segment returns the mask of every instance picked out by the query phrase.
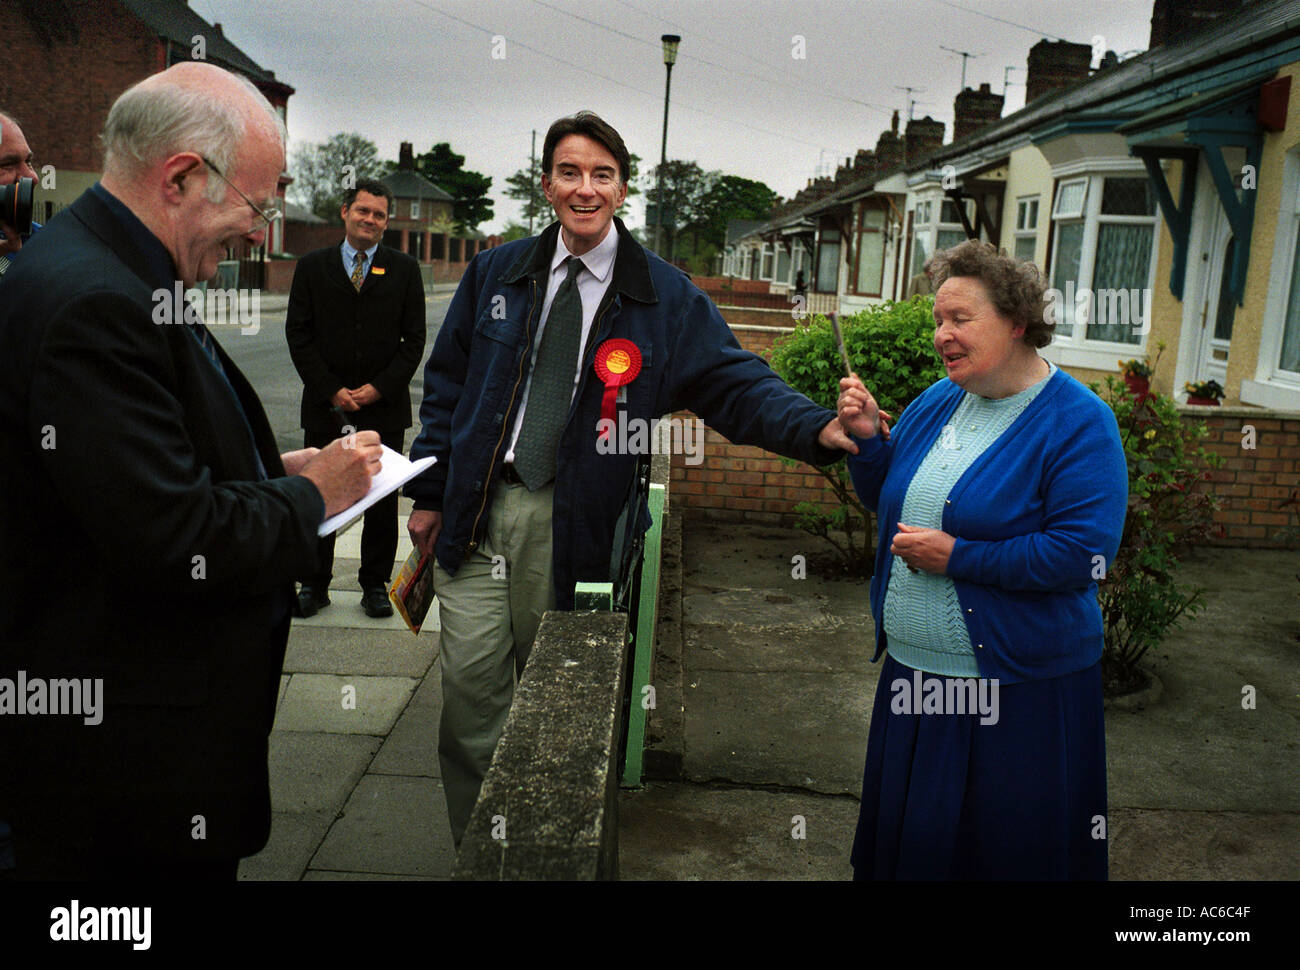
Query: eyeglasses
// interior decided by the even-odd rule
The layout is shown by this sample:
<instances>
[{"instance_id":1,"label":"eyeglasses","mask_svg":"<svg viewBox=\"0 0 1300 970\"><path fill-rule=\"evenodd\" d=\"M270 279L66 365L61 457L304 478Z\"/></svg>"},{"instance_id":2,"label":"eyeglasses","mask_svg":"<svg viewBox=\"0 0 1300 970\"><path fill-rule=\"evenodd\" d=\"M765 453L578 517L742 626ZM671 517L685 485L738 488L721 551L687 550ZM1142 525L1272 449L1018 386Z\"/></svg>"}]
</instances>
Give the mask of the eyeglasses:
<instances>
[{"instance_id":1,"label":"eyeglasses","mask_svg":"<svg viewBox=\"0 0 1300 970\"><path fill-rule=\"evenodd\" d=\"M202 161L243 199L266 224L268 229L273 222L281 217L282 213L278 208L272 207L268 209L261 208L250 199L240 190L209 160L205 156L199 155Z\"/></svg>"}]
</instances>

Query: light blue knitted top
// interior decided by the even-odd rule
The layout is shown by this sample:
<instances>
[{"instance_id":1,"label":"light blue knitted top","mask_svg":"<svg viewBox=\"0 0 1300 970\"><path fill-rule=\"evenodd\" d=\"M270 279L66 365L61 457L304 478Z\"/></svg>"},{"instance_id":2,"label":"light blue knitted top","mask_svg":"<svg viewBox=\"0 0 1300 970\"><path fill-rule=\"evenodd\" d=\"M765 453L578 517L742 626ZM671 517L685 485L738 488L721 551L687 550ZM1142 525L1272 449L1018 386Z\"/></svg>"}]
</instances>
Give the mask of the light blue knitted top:
<instances>
[{"instance_id":1,"label":"light blue knitted top","mask_svg":"<svg viewBox=\"0 0 1300 970\"><path fill-rule=\"evenodd\" d=\"M884 605L884 629L888 636L888 651L897 662L924 672L957 677L981 676L953 581L948 576L910 570L900 558L891 570ZM1057 367L1049 362L1049 374L1033 386L1007 398L989 399L967 392L912 478L904 499L900 521L914 527L941 529L945 500L960 477L981 454L1006 431L1045 386Z\"/></svg>"}]
</instances>

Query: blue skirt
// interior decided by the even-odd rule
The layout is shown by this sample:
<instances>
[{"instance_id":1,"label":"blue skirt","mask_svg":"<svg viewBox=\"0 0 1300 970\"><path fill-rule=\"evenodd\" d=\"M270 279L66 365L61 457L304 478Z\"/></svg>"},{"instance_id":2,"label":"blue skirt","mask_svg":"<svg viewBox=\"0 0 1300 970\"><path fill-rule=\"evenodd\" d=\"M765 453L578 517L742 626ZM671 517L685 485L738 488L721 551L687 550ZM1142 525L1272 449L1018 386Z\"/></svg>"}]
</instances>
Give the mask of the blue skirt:
<instances>
[{"instance_id":1,"label":"blue skirt","mask_svg":"<svg viewBox=\"0 0 1300 970\"><path fill-rule=\"evenodd\" d=\"M927 713L914 702L921 697L935 698L934 680L944 686L941 698L953 697L947 682L962 680L923 673L919 690L913 690L913 669L885 656L870 727L859 823L852 854L856 879L911 880L1103 880L1107 878L1105 742L1100 664L1062 677L998 686L995 722L966 703L966 713Z\"/></svg>"}]
</instances>

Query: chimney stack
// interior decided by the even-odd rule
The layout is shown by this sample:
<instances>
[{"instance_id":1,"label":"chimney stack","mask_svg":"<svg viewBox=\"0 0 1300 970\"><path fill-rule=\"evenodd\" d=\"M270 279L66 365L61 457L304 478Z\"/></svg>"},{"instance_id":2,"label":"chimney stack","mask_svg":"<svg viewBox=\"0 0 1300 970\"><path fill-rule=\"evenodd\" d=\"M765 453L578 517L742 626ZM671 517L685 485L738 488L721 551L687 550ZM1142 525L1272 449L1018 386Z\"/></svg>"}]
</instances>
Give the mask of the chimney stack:
<instances>
[{"instance_id":1,"label":"chimney stack","mask_svg":"<svg viewBox=\"0 0 1300 970\"><path fill-rule=\"evenodd\" d=\"M994 123L1000 119L1004 103L1004 96L992 93L989 83L982 83L977 91L968 87L957 95L954 104L954 142L959 140Z\"/></svg>"},{"instance_id":2,"label":"chimney stack","mask_svg":"<svg viewBox=\"0 0 1300 970\"><path fill-rule=\"evenodd\" d=\"M1035 44L1030 50L1028 58L1026 88L1026 104L1054 91L1089 78L1092 55L1092 48L1086 44L1077 44L1062 40L1053 42L1045 39Z\"/></svg>"},{"instance_id":3,"label":"chimney stack","mask_svg":"<svg viewBox=\"0 0 1300 970\"><path fill-rule=\"evenodd\" d=\"M408 142L400 142L398 169L402 171L412 171L414 168L412 143Z\"/></svg>"},{"instance_id":4,"label":"chimney stack","mask_svg":"<svg viewBox=\"0 0 1300 970\"><path fill-rule=\"evenodd\" d=\"M894 111L893 124L890 130L881 132L875 150L875 154L879 171L885 172L897 168L903 164L904 158L904 151L901 136L897 133L898 119L898 112Z\"/></svg>"},{"instance_id":5,"label":"chimney stack","mask_svg":"<svg viewBox=\"0 0 1300 970\"><path fill-rule=\"evenodd\" d=\"M1251 0L1155 0L1151 21L1149 49L1179 41L1186 35L1196 32L1213 21L1238 14Z\"/></svg>"},{"instance_id":6,"label":"chimney stack","mask_svg":"<svg viewBox=\"0 0 1300 970\"><path fill-rule=\"evenodd\" d=\"M911 166L938 150L943 144L945 127L943 123L926 116L922 119L913 119L908 122L904 139L904 165Z\"/></svg>"}]
</instances>

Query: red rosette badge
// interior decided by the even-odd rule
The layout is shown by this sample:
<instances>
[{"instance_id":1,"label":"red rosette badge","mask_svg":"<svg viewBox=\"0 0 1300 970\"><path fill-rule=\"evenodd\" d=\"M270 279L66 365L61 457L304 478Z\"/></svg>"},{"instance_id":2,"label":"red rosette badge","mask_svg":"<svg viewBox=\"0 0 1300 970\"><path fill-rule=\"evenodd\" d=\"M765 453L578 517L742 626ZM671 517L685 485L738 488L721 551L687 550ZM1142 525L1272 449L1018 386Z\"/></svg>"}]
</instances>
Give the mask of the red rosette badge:
<instances>
[{"instance_id":1,"label":"red rosette badge","mask_svg":"<svg viewBox=\"0 0 1300 970\"><path fill-rule=\"evenodd\" d=\"M632 382L640 373L642 362L640 350L631 340L620 338L605 340L597 349L593 367L605 388L602 400L601 417L602 423L597 440L607 437L615 419L615 407L618 389Z\"/></svg>"}]
</instances>

